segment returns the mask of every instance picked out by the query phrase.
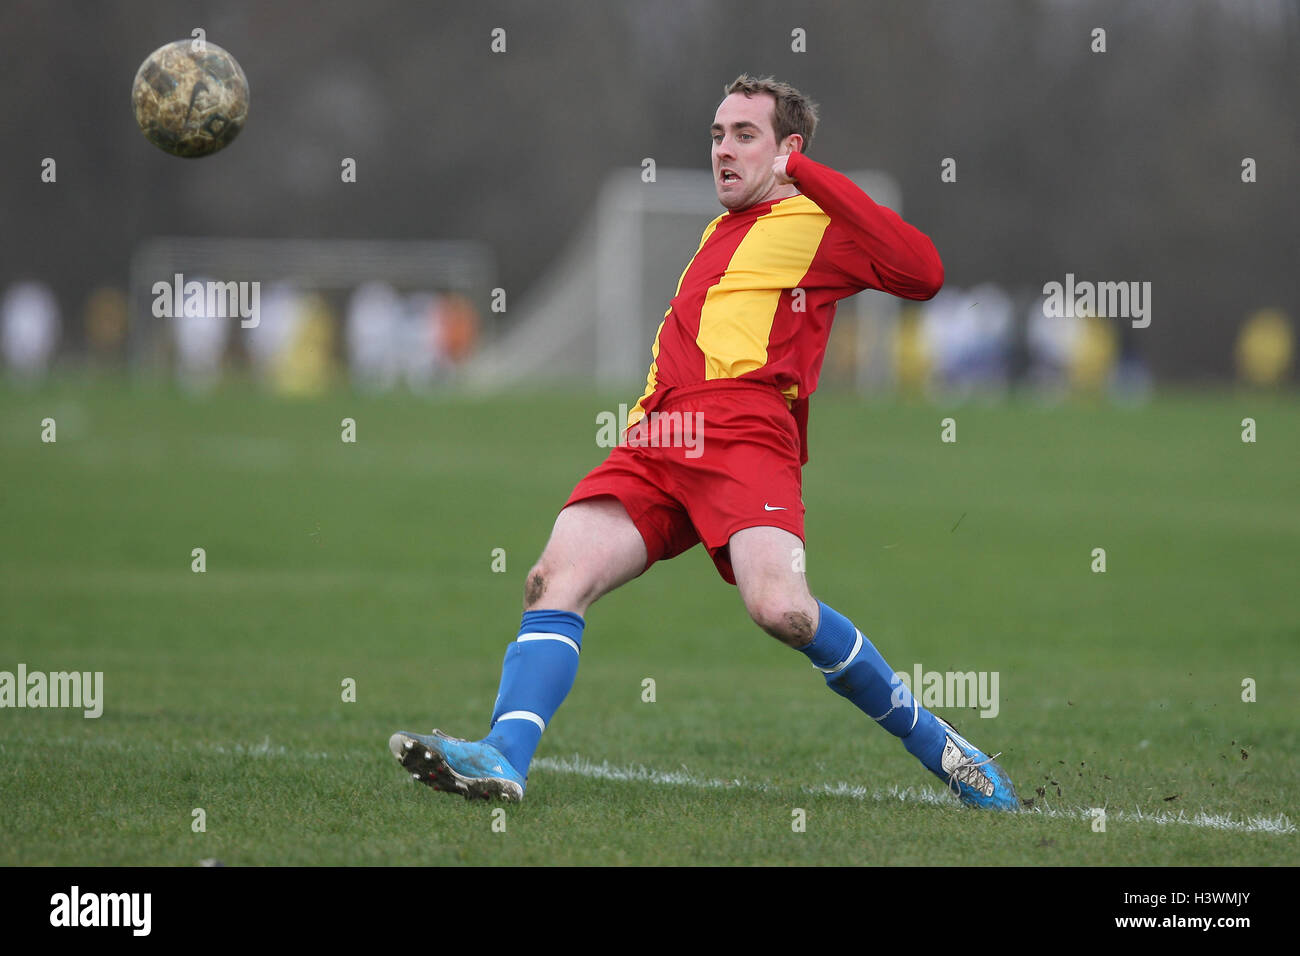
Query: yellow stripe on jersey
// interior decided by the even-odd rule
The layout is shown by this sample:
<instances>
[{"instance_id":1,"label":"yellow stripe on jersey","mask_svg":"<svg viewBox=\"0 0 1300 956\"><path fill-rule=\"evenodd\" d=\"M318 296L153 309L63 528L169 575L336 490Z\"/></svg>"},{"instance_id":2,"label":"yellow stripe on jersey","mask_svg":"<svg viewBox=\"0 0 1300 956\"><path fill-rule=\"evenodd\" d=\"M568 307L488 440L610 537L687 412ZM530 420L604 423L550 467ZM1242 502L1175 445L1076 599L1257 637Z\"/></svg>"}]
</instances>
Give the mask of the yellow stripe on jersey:
<instances>
[{"instance_id":1,"label":"yellow stripe on jersey","mask_svg":"<svg viewBox=\"0 0 1300 956\"><path fill-rule=\"evenodd\" d=\"M809 270L830 219L802 194L780 202L754 222L734 253L721 280L708 290L702 310L696 343L705 356L705 380L735 378L767 364L767 345L782 293L797 286Z\"/></svg>"},{"instance_id":2,"label":"yellow stripe on jersey","mask_svg":"<svg viewBox=\"0 0 1300 956\"><path fill-rule=\"evenodd\" d=\"M672 309L670 304L657 330L652 348L652 361L648 372L646 389L641 397L629 412L627 422L629 427L640 421L645 416L644 403L656 389L658 371L657 362L660 345L659 339L666 319ZM696 256L708 240L723 217L721 214L707 226L702 236ZM674 298L679 294L686 275L694 261L694 255L681 274L674 294Z\"/></svg>"}]
</instances>

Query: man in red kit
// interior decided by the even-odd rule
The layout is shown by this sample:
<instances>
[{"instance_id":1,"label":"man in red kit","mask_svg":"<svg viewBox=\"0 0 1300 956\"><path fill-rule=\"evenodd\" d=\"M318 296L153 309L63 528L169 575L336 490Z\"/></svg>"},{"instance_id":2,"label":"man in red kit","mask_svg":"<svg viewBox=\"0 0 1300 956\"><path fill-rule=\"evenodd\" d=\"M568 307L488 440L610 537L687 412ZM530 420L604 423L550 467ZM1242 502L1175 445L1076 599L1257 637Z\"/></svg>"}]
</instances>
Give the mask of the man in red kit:
<instances>
[{"instance_id":1,"label":"man in red kit","mask_svg":"<svg viewBox=\"0 0 1300 956\"><path fill-rule=\"evenodd\" d=\"M526 577L522 626L507 651L489 735L480 741L399 731L389 740L392 753L415 778L442 791L519 801L539 738L575 680L587 607L643 571L702 542L725 581L736 585L750 617L767 633L807 656L832 688L881 725L970 806L1010 810L1020 806L1010 779L992 759L919 704L875 648L848 619L811 595L802 568L804 526L800 471L806 460L808 398L815 392L837 301L868 288L915 300L930 299L943 284L943 266L929 237L876 203L846 177L806 156L817 122L816 105L786 83L743 75L728 86L711 127L713 172L717 196L726 211L708 225L657 332L644 394L631 411L625 441L577 485L557 519L545 551Z\"/></svg>"}]
</instances>

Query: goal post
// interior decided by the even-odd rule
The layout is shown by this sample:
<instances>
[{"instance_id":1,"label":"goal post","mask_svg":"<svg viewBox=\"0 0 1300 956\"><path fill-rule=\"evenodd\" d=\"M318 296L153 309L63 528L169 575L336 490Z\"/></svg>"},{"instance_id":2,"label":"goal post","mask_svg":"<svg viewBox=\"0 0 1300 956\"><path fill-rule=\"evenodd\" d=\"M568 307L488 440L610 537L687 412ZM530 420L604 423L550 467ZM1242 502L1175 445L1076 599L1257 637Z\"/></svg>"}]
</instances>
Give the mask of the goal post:
<instances>
[{"instance_id":1,"label":"goal post","mask_svg":"<svg viewBox=\"0 0 1300 956\"><path fill-rule=\"evenodd\" d=\"M516 317L508 317L498 340L470 363L465 378L484 390L530 380L579 381L610 388L637 388L643 383L655 332L707 224L721 212L709 171L659 168L653 182L644 182L640 167L612 171L602 185L593 210L549 270L521 302ZM891 295L863 293L840 302L823 379L865 391L886 388L893 383L892 343L899 305ZM900 212L901 194L895 180L874 170L849 173L850 178L879 203Z\"/></svg>"}]
</instances>

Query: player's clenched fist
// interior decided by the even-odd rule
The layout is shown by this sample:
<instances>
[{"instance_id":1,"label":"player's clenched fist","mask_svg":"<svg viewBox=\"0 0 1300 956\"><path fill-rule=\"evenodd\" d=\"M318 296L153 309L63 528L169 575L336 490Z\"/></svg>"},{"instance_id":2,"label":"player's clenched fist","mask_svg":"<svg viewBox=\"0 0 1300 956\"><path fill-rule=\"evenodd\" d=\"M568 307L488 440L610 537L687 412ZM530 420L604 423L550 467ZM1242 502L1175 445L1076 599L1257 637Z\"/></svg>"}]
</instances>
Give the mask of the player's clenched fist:
<instances>
[{"instance_id":1,"label":"player's clenched fist","mask_svg":"<svg viewBox=\"0 0 1300 956\"><path fill-rule=\"evenodd\" d=\"M791 177L787 175L786 170L788 155L780 155L774 158L772 169L775 178L778 183L782 185L794 184L795 180Z\"/></svg>"}]
</instances>

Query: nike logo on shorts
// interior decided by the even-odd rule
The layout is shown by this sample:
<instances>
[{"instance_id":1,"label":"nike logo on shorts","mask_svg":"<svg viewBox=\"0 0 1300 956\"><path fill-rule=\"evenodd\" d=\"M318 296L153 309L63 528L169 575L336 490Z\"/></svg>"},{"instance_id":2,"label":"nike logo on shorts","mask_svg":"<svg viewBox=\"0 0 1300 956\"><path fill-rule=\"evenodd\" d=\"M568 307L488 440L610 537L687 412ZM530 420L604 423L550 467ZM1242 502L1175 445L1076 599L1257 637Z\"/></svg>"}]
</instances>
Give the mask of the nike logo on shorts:
<instances>
[{"instance_id":1,"label":"nike logo on shorts","mask_svg":"<svg viewBox=\"0 0 1300 956\"><path fill-rule=\"evenodd\" d=\"M789 510L784 507L775 507L768 505L770 504L765 503L764 506L765 511L770 511Z\"/></svg>"}]
</instances>

